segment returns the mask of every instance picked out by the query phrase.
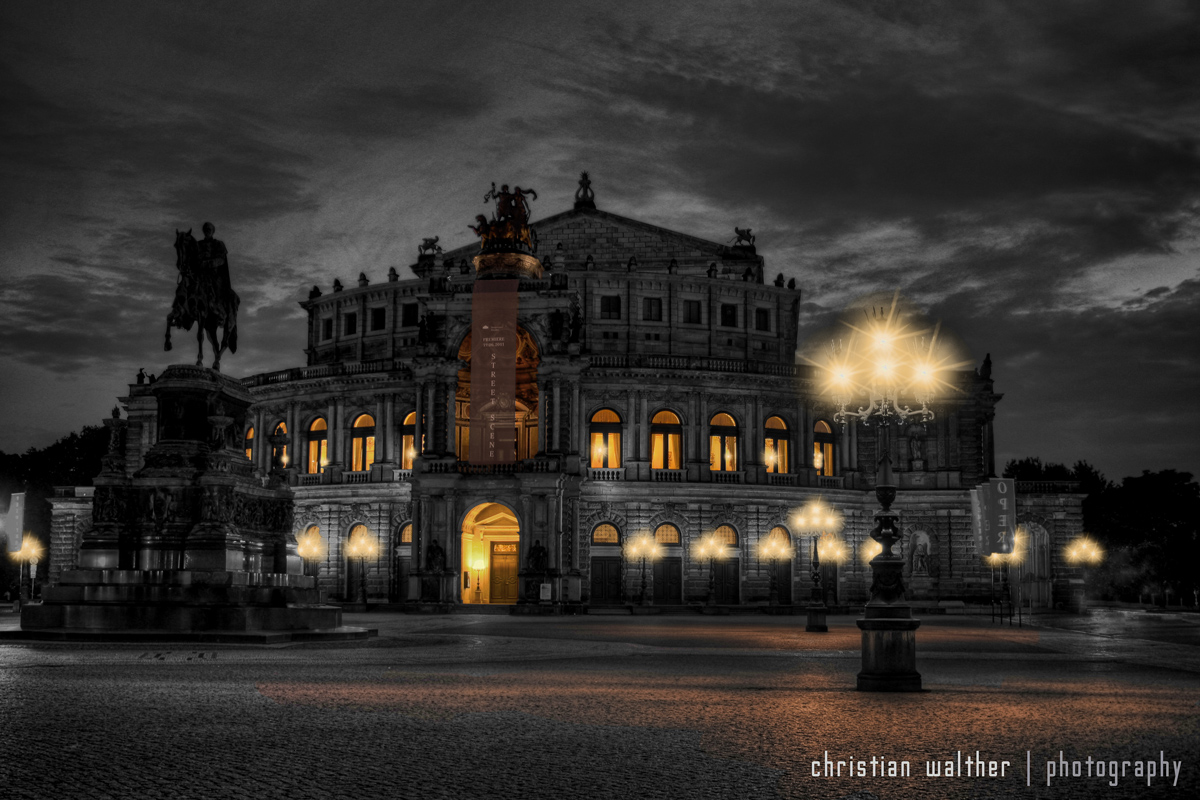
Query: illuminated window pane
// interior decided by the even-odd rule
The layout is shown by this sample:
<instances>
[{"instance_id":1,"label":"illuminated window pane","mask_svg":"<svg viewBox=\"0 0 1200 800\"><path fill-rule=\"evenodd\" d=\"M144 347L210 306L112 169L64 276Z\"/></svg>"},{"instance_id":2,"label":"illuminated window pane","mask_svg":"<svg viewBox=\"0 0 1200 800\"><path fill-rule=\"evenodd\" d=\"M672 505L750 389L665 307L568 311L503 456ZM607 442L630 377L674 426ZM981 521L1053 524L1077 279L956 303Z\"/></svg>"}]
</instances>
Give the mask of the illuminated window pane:
<instances>
[{"instance_id":1,"label":"illuminated window pane","mask_svg":"<svg viewBox=\"0 0 1200 800\"><path fill-rule=\"evenodd\" d=\"M248 460L253 460L253 447L255 435L255 429L252 427L248 429L245 438L245 455Z\"/></svg>"},{"instance_id":2,"label":"illuminated window pane","mask_svg":"<svg viewBox=\"0 0 1200 800\"><path fill-rule=\"evenodd\" d=\"M710 471L719 471L721 468L720 458L721 452L721 437L717 436L710 436Z\"/></svg>"},{"instance_id":3,"label":"illuminated window pane","mask_svg":"<svg viewBox=\"0 0 1200 800\"><path fill-rule=\"evenodd\" d=\"M764 461L766 465L766 469L767 473L775 473L777 470L777 463L778 457L775 444L775 440L766 438L764 452Z\"/></svg>"},{"instance_id":4,"label":"illuminated window pane","mask_svg":"<svg viewBox=\"0 0 1200 800\"><path fill-rule=\"evenodd\" d=\"M658 527L655 532L655 539L657 543L667 545L678 545L680 542L680 534L677 528L671 524L663 524Z\"/></svg>"},{"instance_id":5,"label":"illuminated window pane","mask_svg":"<svg viewBox=\"0 0 1200 800\"><path fill-rule=\"evenodd\" d=\"M602 409L593 414L590 422L597 423L620 423L620 418L615 412L609 409Z\"/></svg>"},{"instance_id":6,"label":"illuminated window pane","mask_svg":"<svg viewBox=\"0 0 1200 800\"><path fill-rule=\"evenodd\" d=\"M618 530L610 524L602 524L597 526L593 533L593 543L602 545L607 544L619 544L620 539Z\"/></svg>"},{"instance_id":7,"label":"illuminated window pane","mask_svg":"<svg viewBox=\"0 0 1200 800\"><path fill-rule=\"evenodd\" d=\"M725 463L725 471L737 471L736 442L736 437L724 437L725 451L724 449Z\"/></svg>"},{"instance_id":8,"label":"illuminated window pane","mask_svg":"<svg viewBox=\"0 0 1200 800\"><path fill-rule=\"evenodd\" d=\"M671 434L667 436L668 444L668 469L678 470L682 468L681 444L682 438L680 434Z\"/></svg>"},{"instance_id":9,"label":"illuminated window pane","mask_svg":"<svg viewBox=\"0 0 1200 800\"><path fill-rule=\"evenodd\" d=\"M620 433L608 433L608 466L612 468L617 468L621 466L621 452Z\"/></svg>"},{"instance_id":10,"label":"illuminated window pane","mask_svg":"<svg viewBox=\"0 0 1200 800\"><path fill-rule=\"evenodd\" d=\"M412 543L413 527L411 524L407 524L401 529L400 539L401 543Z\"/></svg>"},{"instance_id":11,"label":"illuminated window pane","mask_svg":"<svg viewBox=\"0 0 1200 800\"><path fill-rule=\"evenodd\" d=\"M666 435L656 433L651 435L651 465L652 469L661 469L665 468L664 439Z\"/></svg>"},{"instance_id":12,"label":"illuminated window pane","mask_svg":"<svg viewBox=\"0 0 1200 800\"><path fill-rule=\"evenodd\" d=\"M723 525L718 527L714 533L714 538L719 543L728 546L736 546L738 543L737 533L731 526Z\"/></svg>"},{"instance_id":13,"label":"illuminated window pane","mask_svg":"<svg viewBox=\"0 0 1200 800\"><path fill-rule=\"evenodd\" d=\"M784 528L778 526L771 529L767 539L768 546L787 547L790 543L790 538L787 532Z\"/></svg>"},{"instance_id":14,"label":"illuminated window pane","mask_svg":"<svg viewBox=\"0 0 1200 800\"><path fill-rule=\"evenodd\" d=\"M652 419L652 424L671 424L676 425L680 424L679 418L673 413L665 410L656 413Z\"/></svg>"}]
</instances>

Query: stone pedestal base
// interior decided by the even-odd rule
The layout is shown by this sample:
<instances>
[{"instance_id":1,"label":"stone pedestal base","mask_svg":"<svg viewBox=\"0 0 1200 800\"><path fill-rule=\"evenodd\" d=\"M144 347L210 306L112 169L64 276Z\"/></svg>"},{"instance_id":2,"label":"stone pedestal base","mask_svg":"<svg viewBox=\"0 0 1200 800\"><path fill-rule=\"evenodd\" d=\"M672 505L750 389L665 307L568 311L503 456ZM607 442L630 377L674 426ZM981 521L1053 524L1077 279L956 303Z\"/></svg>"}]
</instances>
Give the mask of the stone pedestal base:
<instances>
[{"instance_id":1,"label":"stone pedestal base","mask_svg":"<svg viewBox=\"0 0 1200 800\"><path fill-rule=\"evenodd\" d=\"M149 630L179 632L224 631L290 631L340 628L342 609L321 605L314 578L297 575L219 571L175 570L69 570L63 572L58 585L46 588L43 603L22 608L21 627L25 630L67 629L89 631L114 631Z\"/></svg>"},{"instance_id":2,"label":"stone pedestal base","mask_svg":"<svg viewBox=\"0 0 1200 800\"><path fill-rule=\"evenodd\" d=\"M826 617L827 615L827 607L823 604L811 605L807 607L807 622L805 630L808 632L828 632Z\"/></svg>"},{"instance_id":3,"label":"stone pedestal base","mask_svg":"<svg viewBox=\"0 0 1200 800\"><path fill-rule=\"evenodd\" d=\"M903 605L867 605L864 618L856 621L862 632L862 669L857 677L857 689L863 691L888 691L901 692L922 690L921 677L916 670L916 647L915 632L921 621L912 618L910 606Z\"/></svg>"}]
</instances>

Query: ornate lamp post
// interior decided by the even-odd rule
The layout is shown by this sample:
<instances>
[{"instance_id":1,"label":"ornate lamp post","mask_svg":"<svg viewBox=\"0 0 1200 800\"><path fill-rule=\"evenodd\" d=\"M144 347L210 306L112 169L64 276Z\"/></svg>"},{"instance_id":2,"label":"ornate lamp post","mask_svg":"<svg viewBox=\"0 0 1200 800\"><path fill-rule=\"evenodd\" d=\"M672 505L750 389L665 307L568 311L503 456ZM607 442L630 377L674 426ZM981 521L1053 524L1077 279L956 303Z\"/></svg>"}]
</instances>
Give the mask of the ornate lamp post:
<instances>
[{"instance_id":1,"label":"ornate lamp post","mask_svg":"<svg viewBox=\"0 0 1200 800\"><path fill-rule=\"evenodd\" d=\"M631 559L640 559L640 588L638 596L638 605L645 605L646 593L646 565L647 559L653 560L661 555L661 548L651 535L643 534L630 541L626 549L627 556Z\"/></svg>"},{"instance_id":2,"label":"ornate lamp post","mask_svg":"<svg viewBox=\"0 0 1200 800\"><path fill-rule=\"evenodd\" d=\"M1084 569L1084 586L1080 596L1079 607L1080 614L1086 610L1086 566L1091 565L1097 565L1103 561L1104 553L1097 543L1084 535L1074 540L1067 545L1064 552L1065 559L1070 564L1079 566Z\"/></svg>"},{"instance_id":3,"label":"ornate lamp post","mask_svg":"<svg viewBox=\"0 0 1200 800\"><path fill-rule=\"evenodd\" d=\"M18 564L18 599L32 601L34 597L37 563L43 551L38 541L30 535L26 534L23 538L21 548L11 555L16 561L29 563L30 581L29 591L27 599L24 592L23 568Z\"/></svg>"},{"instance_id":4,"label":"ornate lamp post","mask_svg":"<svg viewBox=\"0 0 1200 800\"><path fill-rule=\"evenodd\" d=\"M305 575L312 577L316 580L319 575L319 561L322 555L321 540L319 533L312 532L301 536L297 543L297 553L304 559Z\"/></svg>"},{"instance_id":5,"label":"ornate lamp post","mask_svg":"<svg viewBox=\"0 0 1200 800\"><path fill-rule=\"evenodd\" d=\"M769 538L760 545L760 557L770 563L769 582L769 606L778 606L779 594L777 572L777 561L793 558L793 551L780 540Z\"/></svg>"},{"instance_id":6,"label":"ornate lamp post","mask_svg":"<svg viewBox=\"0 0 1200 800\"><path fill-rule=\"evenodd\" d=\"M827 608L824 601L825 593L821 585L822 574L821 570L819 540L826 533L835 534L844 527L844 518L836 509L818 500L805 505L793 519L793 524L800 535L812 539L811 574L813 587L808 612L806 632L827 632Z\"/></svg>"},{"instance_id":7,"label":"ornate lamp post","mask_svg":"<svg viewBox=\"0 0 1200 800\"><path fill-rule=\"evenodd\" d=\"M726 550L725 545L716 539L715 533L711 533L697 546L697 552L700 558L708 560L709 576L706 605L712 606L716 603L715 592L715 561L726 557Z\"/></svg>"},{"instance_id":8,"label":"ornate lamp post","mask_svg":"<svg viewBox=\"0 0 1200 800\"><path fill-rule=\"evenodd\" d=\"M875 492L880 508L875 514L871 536L882 548L870 561L873 577L864 617L856 622L862 631L862 671L858 674L857 688L869 691L920 691L922 678L915 668L915 631L920 623L911 616L911 608L902 602L904 594L902 578L903 558L891 549L901 538L898 512L891 510L898 488L889 457L891 423L926 423L934 419L934 413L928 406L940 385L939 372L959 366L937 352L937 327L930 331L914 329L898 309L898 293L890 308L873 308L863 324L846 323L852 332L847 342L839 339L832 343L824 363L818 365L826 377L827 389L838 409L833 418L843 426L848 422L878 426L879 460ZM866 397L867 403L852 411L849 407L855 397ZM903 398L909 397L920 406L914 410Z\"/></svg>"},{"instance_id":9,"label":"ornate lamp post","mask_svg":"<svg viewBox=\"0 0 1200 800\"><path fill-rule=\"evenodd\" d=\"M487 566L487 562L481 558L477 558L471 562L470 566L475 572L475 585L474 600L475 604L482 604L482 598L480 578L482 572Z\"/></svg>"},{"instance_id":10,"label":"ornate lamp post","mask_svg":"<svg viewBox=\"0 0 1200 800\"><path fill-rule=\"evenodd\" d=\"M358 558L360 565L360 580L356 599L357 603L365 606L367 602L366 571L365 564L366 558L375 554L376 550L375 542L368 536L361 534L352 538L347 549L347 555L352 558Z\"/></svg>"}]
</instances>

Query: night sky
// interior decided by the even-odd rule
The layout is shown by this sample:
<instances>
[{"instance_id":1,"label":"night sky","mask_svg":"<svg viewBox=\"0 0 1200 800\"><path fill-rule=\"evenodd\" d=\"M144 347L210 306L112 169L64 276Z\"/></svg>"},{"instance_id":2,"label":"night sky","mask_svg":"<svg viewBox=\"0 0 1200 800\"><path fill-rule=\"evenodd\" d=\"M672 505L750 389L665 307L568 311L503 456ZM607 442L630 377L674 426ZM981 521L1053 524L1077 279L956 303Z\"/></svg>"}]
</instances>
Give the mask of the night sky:
<instances>
[{"instance_id":1,"label":"night sky","mask_svg":"<svg viewBox=\"0 0 1200 800\"><path fill-rule=\"evenodd\" d=\"M422 236L461 246L491 181L535 187L534 220L569 208L580 170L589 170L599 208L712 240L728 242L735 227L753 227L768 276L795 277L804 294L802 338L867 293L899 291L962 340L975 364L993 354L999 462L1029 455L1070 463L1085 458L1112 478L1167 467L1199 472L1200 226L1200 6L1186 2L919 2L686 3L314 3L8 2L0 5L0 205L0 449L20 452L101 420L141 366L151 373L194 357L194 334L173 331L174 352L161 350L174 287L174 232L212 221L229 250L234 286L242 298L238 354L222 359L225 372L242 375L304 364L305 320L297 304L313 284L385 279L390 265L407 277Z\"/></svg>"}]
</instances>

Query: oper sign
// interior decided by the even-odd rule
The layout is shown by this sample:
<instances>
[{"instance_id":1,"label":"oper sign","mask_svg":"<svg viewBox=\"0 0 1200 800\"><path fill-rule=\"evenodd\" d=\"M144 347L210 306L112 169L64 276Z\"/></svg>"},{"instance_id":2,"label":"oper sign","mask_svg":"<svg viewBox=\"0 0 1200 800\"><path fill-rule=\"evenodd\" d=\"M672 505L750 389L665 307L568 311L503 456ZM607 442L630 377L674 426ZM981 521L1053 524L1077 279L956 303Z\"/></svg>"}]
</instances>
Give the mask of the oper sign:
<instances>
[{"instance_id":1,"label":"oper sign","mask_svg":"<svg viewBox=\"0 0 1200 800\"><path fill-rule=\"evenodd\" d=\"M1016 504L1015 481L1010 478L993 478L971 490L973 529L982 555L1010 554L1013 550L1016 521Z\"/></svg>"}]
</instances>

